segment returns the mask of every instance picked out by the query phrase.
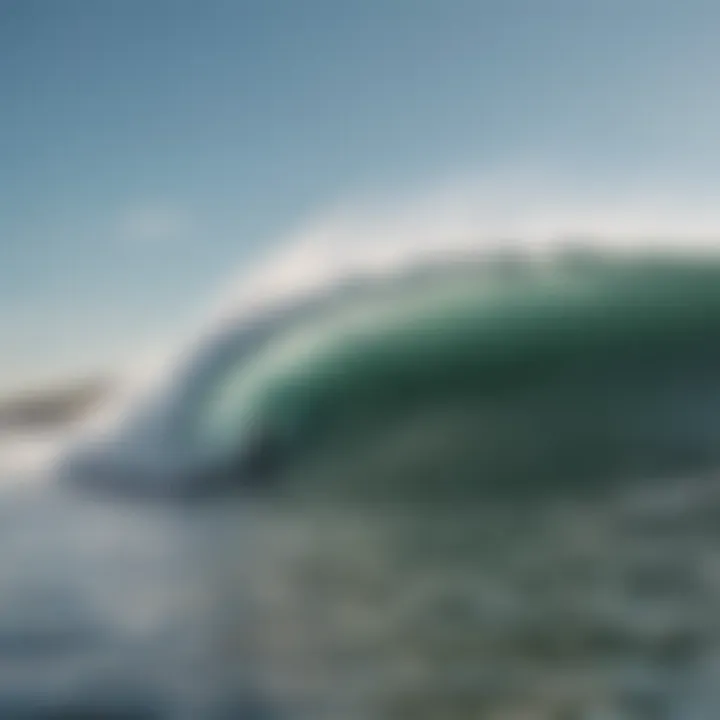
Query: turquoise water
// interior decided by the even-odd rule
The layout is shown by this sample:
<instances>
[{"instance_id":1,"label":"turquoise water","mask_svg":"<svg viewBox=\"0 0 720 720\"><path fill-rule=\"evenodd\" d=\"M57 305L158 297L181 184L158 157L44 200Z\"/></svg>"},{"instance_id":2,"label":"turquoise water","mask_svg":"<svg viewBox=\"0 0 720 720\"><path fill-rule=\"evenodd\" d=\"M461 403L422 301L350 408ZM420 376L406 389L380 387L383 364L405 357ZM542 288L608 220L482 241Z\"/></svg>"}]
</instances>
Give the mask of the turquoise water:
<instances>
[{"instance_id":1,"label":"turquoise water","mask_svg":"<svg viewBox=\"0 0 720 720\"><path fill-rule=\"evenodd\" d=\"M648 258L565 266L536 266L504 279L462 267L430 278L420 285L391 283L352 303L329 305L325 312L260 348L218 383L214 398L199 416L202 442L222 450L251 443L256 436L270 437L283 458L278 483L288 490L300 474L303 489L329 478L323 492L360 494L380 485L401 501L428 489L435 500L450 487L462 494L514 486L524 493L560 483L581 489L597 482L699 469L719 459L714 439L718 424L718 385L716 368L720 357L720 263L701 260L680 262ZM401 477L409 495L399 492Z\"/></svg>"}]
</instances>

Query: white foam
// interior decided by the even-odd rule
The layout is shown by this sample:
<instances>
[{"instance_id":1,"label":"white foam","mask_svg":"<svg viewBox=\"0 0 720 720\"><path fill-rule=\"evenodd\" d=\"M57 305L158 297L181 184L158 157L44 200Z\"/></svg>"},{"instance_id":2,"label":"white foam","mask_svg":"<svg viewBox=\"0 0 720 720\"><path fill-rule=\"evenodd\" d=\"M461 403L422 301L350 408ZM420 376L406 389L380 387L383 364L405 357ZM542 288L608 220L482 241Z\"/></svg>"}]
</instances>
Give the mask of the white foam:
<instances>
[{"instance_id":1,"label":"white foam","mask_svg":"<svg viewBox=\"0 0 720 720\"><path fill-rule=\"evenodd\" d=\"M361 275L390 273L409 264L468 253L480 258L509 250L530 258L545 259L570 245L612 252L658 251L688 253L717 253L720 249L720 209L713 198L705 198L684 188L620 188L614 193L599 194L574 188L572 182L551 181L539 172L499 172L480 179L446 183L436 189L393 198L373 198L337 205L281 238L261 264L243 268L211 308L209 315L215 322L231 322L281 301L288 301L322 287Z\"/></svg>"}]
</instances>

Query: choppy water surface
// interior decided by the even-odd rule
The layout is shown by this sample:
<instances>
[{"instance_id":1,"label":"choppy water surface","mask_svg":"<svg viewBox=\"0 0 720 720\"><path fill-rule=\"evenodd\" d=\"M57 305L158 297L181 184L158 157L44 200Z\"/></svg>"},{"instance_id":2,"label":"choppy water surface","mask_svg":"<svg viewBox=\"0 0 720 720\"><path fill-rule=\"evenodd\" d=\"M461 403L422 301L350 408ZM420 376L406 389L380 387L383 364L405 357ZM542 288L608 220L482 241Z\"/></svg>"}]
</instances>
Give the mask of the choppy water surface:
<instances>
[{"instance_id":1,"label":"choppy water surface","mask_svg":"<svg viewBox=\"0 0 720 720\"><path fill-rule=\"evenodd\" d=\"M716 682L720 667L720 480L710 477L674 480L653 491L628 489L601 500L544 499L430 508L297 505L267 500L216 502L194 508L142 507L72 499L47 491L7 494L2 507L0 567L0 713L1 717L276 718L715 718L720 710Z\"/></svg>"},{"instance_id":2,"label":"choppy water surface","mask_svg":"<svg viewBox=\"0 0 720 720\"><path fill-rule=\"evenodd\" d=\"M386 508L383 512L323 511L304 514L256 508L240 526L228 515L220 524L215 516L205 537L215 562L204 567L218 607L214 614L219 656L250 652L259 688L294 717L430 718L509 717L565 718L636 717L714 717L720 708L713 689L718 655L720 580L720 484L710 479L650 496L642 492L593 503L550 502L459 507L430 512ZM250 630L238 622L241 607L253 619ZM240 567L236 559L247 552L253 561Z\"/></svg>"}]
</instances>

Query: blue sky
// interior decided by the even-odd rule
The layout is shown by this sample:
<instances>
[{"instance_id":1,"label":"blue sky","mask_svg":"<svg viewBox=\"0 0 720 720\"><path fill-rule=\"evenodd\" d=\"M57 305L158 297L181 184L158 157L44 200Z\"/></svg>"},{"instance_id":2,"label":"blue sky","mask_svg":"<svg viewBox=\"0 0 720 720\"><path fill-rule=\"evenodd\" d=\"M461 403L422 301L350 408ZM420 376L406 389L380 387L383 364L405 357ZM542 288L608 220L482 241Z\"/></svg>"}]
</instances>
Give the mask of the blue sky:
<instances>
[{"instance_id":1,"label":"blue sky","mask_svg":"<svg viewBox=\"0 0 720 720\"><path fill-rule=\"evenodd\" d=\"M282 237L333 206L370 193L386 197L455 177L490 176L497 168L532 167L539 192L545 173L592 199L627 188L651 198L662 187L689 206L700 196L710 205L720 185L720 3L695 0L155 0L0 0L0 388L69 370L124 362L132 353L170 337L234 272ZM656 205L660 215L668 209L666 199Z\"/></svg>"}]
</instances>

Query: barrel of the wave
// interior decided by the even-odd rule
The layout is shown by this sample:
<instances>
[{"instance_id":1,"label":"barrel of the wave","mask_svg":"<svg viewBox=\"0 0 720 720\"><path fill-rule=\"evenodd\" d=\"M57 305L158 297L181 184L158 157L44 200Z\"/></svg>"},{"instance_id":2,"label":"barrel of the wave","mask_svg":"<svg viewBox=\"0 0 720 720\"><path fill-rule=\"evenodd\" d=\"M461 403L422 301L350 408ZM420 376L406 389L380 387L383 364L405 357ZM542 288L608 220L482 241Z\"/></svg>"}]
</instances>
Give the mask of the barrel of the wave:
<instances>
[{"instance_id":1,"label":"barrel of the wave","mask_svg":"<svg viewBox=\"0 0 720 720\"><path fill-rule=\"evenodd\" d=\"M720 352L720 270L704 263L618 262L580 271L541 268L503 283L467 274L440 278L421 287L386 292L328 313L279 337L222 384L203 419L204 442L231 454L250 482L273 484L283 476L282 487L303 492L321 477L340 492L399 491L401 477L410 482L414 492L480 489L559 482L583 487L590 478L615 479L629 473L662 471L662 462L703 462L711 452L707 428L697 425L710 412L715 362ZM297 486L289 476L305 475Z\"/></svg>"},{"instance_id":2,"label":"barrel of the wave","mask_svg":"<svg viewBox=\"0 0 720 720\"><path fill-rule=\"evenodd\" d=\"M238 482L255 473L247 494L205 509L198 562L212 606L215 651L224 670L252 666L254 686L282 718L377 718L390 720L483 717L641 716L642 707L660 707L701 658L720 652L712 630L720 587L704 581L698 558L720 563L720 537L707 531L698 554L699 514L720 505L704 472L718 467L720 415L720 266L712 262L610 261L584 269L540 268L507 282L443 276L420 289L391 287L375 297L337 306L276 338L221 386L200 430L218 450L238 444Z\"/></svg>"}]
</instances>

